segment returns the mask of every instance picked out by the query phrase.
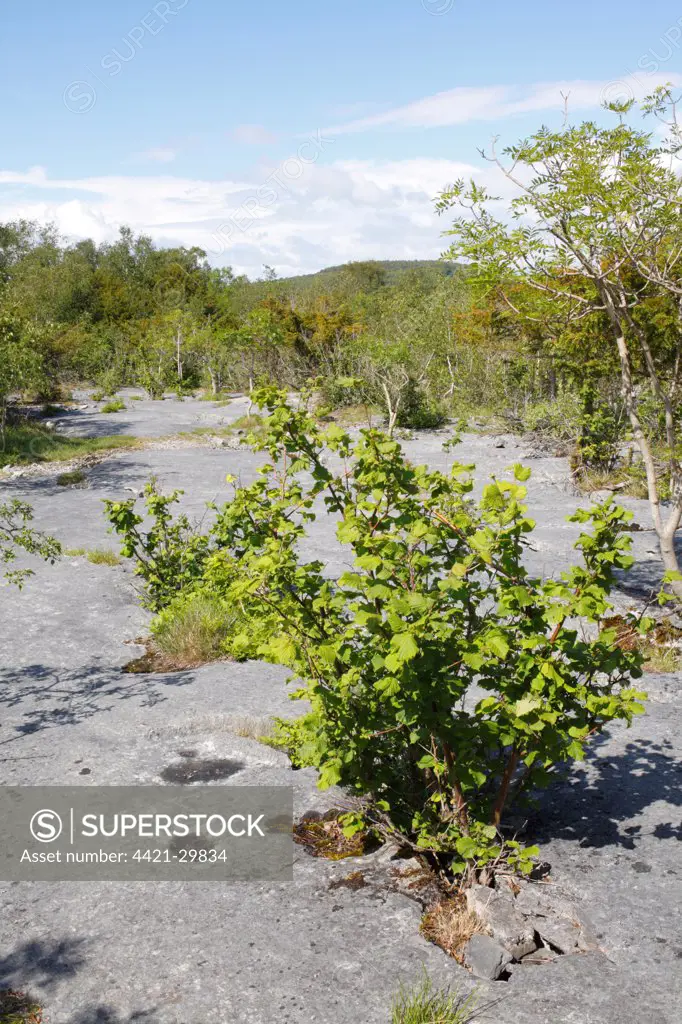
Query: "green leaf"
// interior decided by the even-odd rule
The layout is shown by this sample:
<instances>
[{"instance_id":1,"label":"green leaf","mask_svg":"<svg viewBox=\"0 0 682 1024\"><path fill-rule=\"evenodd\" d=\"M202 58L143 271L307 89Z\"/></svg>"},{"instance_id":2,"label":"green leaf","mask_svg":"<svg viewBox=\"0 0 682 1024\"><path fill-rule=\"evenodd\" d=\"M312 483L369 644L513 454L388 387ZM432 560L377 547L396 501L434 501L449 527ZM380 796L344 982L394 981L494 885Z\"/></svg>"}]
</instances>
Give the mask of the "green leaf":
<instances>
[{"instance_id":1,"label":"green leaf","mask_svg":"<svg viewBox=\"0 0 682 1024\"><path fill-rule=\"evenodd\" d=\"M401 689L400 681L394 677L385 677L375 682L374 687L377 691L381 692L384 696L389 697L397 695Z\"/></svg>"},{"instance_id":2,"label":"green leaf","mask_svg":"<svg viewBox=\"0 0 682 1024\"><path fill-rule=\"evenodd\" d=\"M532 713L542 706L542 701L535 697L526 697L516 702L513 706L514 713L517 717L522 718Z\"/></svg>"},{"instance_id":3,"label":"green leaf","mask_svg":"<svg viewBox=\"0 0 682 1024\"><path fill-rule=\"evenodd\" d=\"M509 652L509 645L505 637L499 634L493 634L487 638L486 643L487 648L501 659L505 658Z\"/></svg>"},{"instance_id":4,"label":"green leaf","mask_svg":"<svg viewBox=\"0 0 682 1024\"><path fill-rule=\"evenodd\" d=\"M413 659L418 653L419 649L412 633L407 632L398 634L391 639L391 647L401 662L406 662Z\"/></svg>"},{"instance_id":5,"label":"green leaf","mask_svg":"<svg viewBox=\"0 0 682 1024\"><path fill-rule=\"evenodd\" d=\"M426 753L417 763L417 767L423 770L428 769L435 767L437 763L435 759L431 753Z\"/></svg>"}]
</instances>

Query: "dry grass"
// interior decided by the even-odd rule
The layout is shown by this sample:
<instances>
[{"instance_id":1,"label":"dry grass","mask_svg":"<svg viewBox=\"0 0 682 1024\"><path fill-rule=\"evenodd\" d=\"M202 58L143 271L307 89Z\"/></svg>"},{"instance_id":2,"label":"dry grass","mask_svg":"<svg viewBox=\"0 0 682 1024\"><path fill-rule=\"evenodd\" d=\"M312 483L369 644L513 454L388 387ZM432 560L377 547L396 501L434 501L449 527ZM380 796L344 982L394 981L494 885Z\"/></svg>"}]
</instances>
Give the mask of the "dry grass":
<instances>
[{"instance_id":1,"label":"dry grass","mask_svg":"<svg viewBox=\"0 0 682 1024\"><path fill-rule=\"evenodd\" d=\"M120 564L121 560L117 553L109 549L92 549L86 552L87 560L93 564L98 565L116 566Z\"/></svg>"},{"instance_id":2,"label":"dry grass","mask_svg":"<svg viewBox=\"0 0 682 1024\"><path fill-rule=\"evenodd\" d=\"M615 490L618 495L642 499L648 499L646 479L642 476L623 466L622 468L610 471L601 471L585 469L576 474L575 481L580 492L586 494L596 491L605 490Z\"/></svg>"},{"instance_id":3,"label":"dry grass","mask_svg":"<svg viewBox=\"0 0 682 1024\"><path fill-rule=\"evenodd\" d=\"M227 733L259 741L273 734L275 726L273 720L266 717L217 714L213 715L201 715L184 722L161 729L152 729L146 735L147 739L179 738L208 733L214 734Z\"/></svg>"},{"instance_id":4,"label":"dry grass","mask_svg":"<svg viewBox=\"0 0 682 1024\"><path fill-rule=\"evenodd\" d=\"M420 927L421 934L428 940L439 946L453 958L461 960L463 948L474 934L484 932L485 928L475 913L469 910L464 896L458 895L443 900L424 914Z\"/></svg>"},{"instance_id":5,"label":"dry grass","mask_svg":"<svg viewBox=\"0 0 682 1024\"><path fill-rule=\"evenodd\" d=\"M354 406L345 406L332 411L325 419L331 420L341 426L351 426L358 425L370 427L376 426L382 419L382 412L379 407L363 405L358 405Z\"/></svg>"},{"instance_id":6,"label":"dry grass","mask_svg":"<svg viewBox=\"0 0 682 1024\"><path fill-rule=\"evenodd\" d=\"M644 647L644 653L645 657L644 670L652 673L665 674L672 674L678 672L682 667L682 652L679 647L669 646L661 646L654 644L649 644Z\"/></svg>"},{"instance_id":7,"label":"dry grass","mask_svg":"<svg viewBox=\"0 0 682 1024\"><path fill-rule=\"evenodd\" d=\"M262 717L250 716L236 716L230 716L228 730L239 737L251 739L261 742L268 740L275 735L275 725L272 719Z\"/></svg>"},{"instance_id":8,"label":"dry grass","mask_svg":"<svg viewBox=\"0 0 682 1024\"><path fill-rule=\"evenodd\" d=\"M222 601L212 596L197 594L186 599L175 602L158 615L152 624L153 646L159 655L173 662L181 668L205 664L225 656L224 645L226 639L234 627L237 617Z\"/></svg>"},{"instance_id":9,"label":"dry grass","mask_svg":"<svg viewBox=\"0 0 682 1024\"><path fill-rule=\"evenodd\" d=\"M668 620L662 620L646 637L639 634L622 615L615 615L602 620L603 627L615 630L616 634L615 644L623 650L630 651L640 650L644 657L644 669L649 672L665 674L678 672L682 664L682 630L675 626Z\"/></svg>"}]
</instances>

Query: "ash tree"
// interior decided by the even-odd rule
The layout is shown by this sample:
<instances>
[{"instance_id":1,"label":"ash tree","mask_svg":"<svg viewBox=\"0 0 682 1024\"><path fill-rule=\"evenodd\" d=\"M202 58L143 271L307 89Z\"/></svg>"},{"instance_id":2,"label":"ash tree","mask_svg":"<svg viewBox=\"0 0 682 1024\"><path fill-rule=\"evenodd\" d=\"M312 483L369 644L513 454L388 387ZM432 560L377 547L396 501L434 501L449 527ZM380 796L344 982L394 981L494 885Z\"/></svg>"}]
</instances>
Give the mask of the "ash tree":
<instances>
[{"instance_id":1,"label":"ash tree","mask_svg":"<svg viewBox=\"0 0 682 1024\"><path fill-rule=\"evenodd\" d=\"M574 126L566 122L558 132L544 128L498 155L494 148L489 157L512 192L504 218L495 214L501 200L473 182L458 181L443 192L437 204L439 211L459 211L448 234L453 239L445 257L470 262L485 283L495 287L513 315L543 326L550 337L558 324L592 326L602 331L607 363L612 351L632 437L641 455L653 521L658 536L663 564L675 595L682 598L682 580L673 540L682 520L682 449L679 424L682 402L682 184L674 164L680 148L680 134L675 121L675 97L665 87L644 103L644 111L669 122L670 138L666 143L627 122L633 103L609 105L615 123L607 128L590 121ZM653 404L655 416L642 412Z\"/></svg>"}]
</instances>

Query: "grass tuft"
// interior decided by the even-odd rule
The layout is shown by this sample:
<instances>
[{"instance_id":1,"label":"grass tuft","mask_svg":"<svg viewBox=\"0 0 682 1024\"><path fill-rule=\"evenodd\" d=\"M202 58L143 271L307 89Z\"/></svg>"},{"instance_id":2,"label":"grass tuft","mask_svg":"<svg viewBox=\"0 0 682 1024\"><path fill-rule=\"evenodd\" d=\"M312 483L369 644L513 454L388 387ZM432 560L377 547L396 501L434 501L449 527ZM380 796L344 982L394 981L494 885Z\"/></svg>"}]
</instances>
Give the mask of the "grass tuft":
<instances>
[{"instance_id":1,"label":"grass tuft","mask_svg":"<svg viewBox=\"0 0 682 1024\"><path fill-rule=\"evenodd\" d=\"M100 412L107 414L115 413L126 409L125 403L119 399L115 399L106 403L101 407Z\"/></svg>"},{"instance_id":2,"label":"grass tuft","mask_svg":"<svg viewBox=\"0 0 682 1024\"><path fill-rule=\"evenodd\" d=\"M455 959L461 959L463 948L473 935L484 930L482 925L476 914L469 910L463 895L443 900L424 914L420 927L421 934L428 940L439 946Z\"/></svg>"},{"instance_id":3,"label":"grass tuft","mask_svg":"<svg viewBox=\"0 0 682 1024\"><path fill-rule=\"evenodd\" d=\"M467 997L460 996L448 989L435 989L430 979L426 975L420 985L411 989L402 986L392 1006L391 1024L468 1024L477 1018L476 1009L477 996L475 992Z\"/></svg>"},{"instance_id":4,"label":"grass tuft","mask_svg":"<svg viewBox=\"0 0 682 1024\"><path fill-rule=\"evenodd\" d=\"M263 426L264 422L264 418L257 414L252 414L250 415L244 415L240 417L231 424L231 428L242 429L252 429Z\"/></svg>"},{"instance_id":5,"label":"grass tuft","mask_svg":"<svg viewBox=\"0 0 682 1024\"><path fill-rule=\"evenodd\" d=\"M155 645L160 654L180 667L194 666L217 660L225 655L224 646L226 638L233 629L237 618L221 600L211 595L195 594L185 598L179 598L157 616L151 627Z\"/></svg>"},{"instance_id":6,"label":"grass tuft","mask_svg":"<svg viewBox=\"0 0 682 1024\"><path fill-rule=\"evenodd\" d=\"M86 475L80 470L74 470L69 472L63 473L57 476L56 482L59 486L68 487L77 486L86 482Z\"/></svg>"},{"instance_id":7,"label":"grass tuft","mask_svg":"<svg viewBox=\"0 0 682 1024\"><path fill-rule=\"evenodd\" d=\"M86 554L86 548L65 548L62 553L66 557L78 557L82 556Z\"/></svg>"},{"instance_id":8,"label":"grass tuft","mask_svg":"<svg viewBox=\"0 0 682 1024\"><path fill-rule=\"evenodd\" d=\"M232 401L227 392L218 392L214 393L210 391L205 391L198 396L200 401L213 402L225 406L229 405Z\"/></svg>"},{"instance_id":9,"label":"grass tuft","mask_svg":"<svg viewBox=\"0 0 682 1024\"><path fill-rule=\"evenodd\" d=\"M121 560L117 553L109 549L91 549L86 552L87 560L93 564L98 565L116 566L120 564Z\"/></svg>"}]
</instances>

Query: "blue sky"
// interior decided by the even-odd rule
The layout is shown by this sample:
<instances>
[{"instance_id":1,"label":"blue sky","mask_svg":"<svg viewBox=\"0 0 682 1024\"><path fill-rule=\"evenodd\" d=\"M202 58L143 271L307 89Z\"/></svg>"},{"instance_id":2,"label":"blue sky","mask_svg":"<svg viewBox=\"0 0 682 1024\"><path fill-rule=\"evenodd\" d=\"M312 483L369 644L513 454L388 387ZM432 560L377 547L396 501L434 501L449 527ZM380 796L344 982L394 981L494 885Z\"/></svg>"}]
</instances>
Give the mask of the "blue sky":
<instances>
[{"instance_id":1,"label":"blue sky","mask_svg":"<svg viewBox=\"0 0 682 1024\"><path fill-rule=\"evenodd\" d=\"M113 238L122 222L165 243L201 244L213 262L256 274L265 261L284 273L303 272L352 258L412 258L437 255L442 245L431 202L438 189L463 172L488 180L489 172L476 151L496 133L509 142L560 115L561 91L569 91L572 117L596 116L601 98L643 94L659 81L682 81L682 8L667 0L575 0L570 6L535 0L512 6L505 0L367 0L228 3L219 0L119 0L114 4L7 0L0 41L3 146L0 162L0 220L21 216L54 221L67 237Z\"/></svg>"}]
</instances>

